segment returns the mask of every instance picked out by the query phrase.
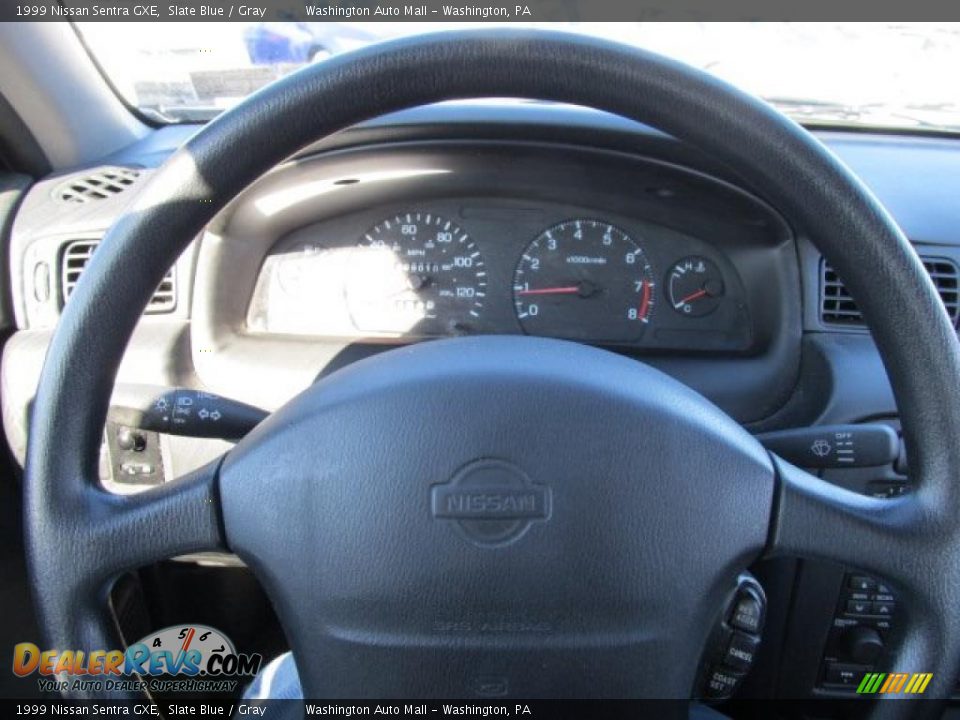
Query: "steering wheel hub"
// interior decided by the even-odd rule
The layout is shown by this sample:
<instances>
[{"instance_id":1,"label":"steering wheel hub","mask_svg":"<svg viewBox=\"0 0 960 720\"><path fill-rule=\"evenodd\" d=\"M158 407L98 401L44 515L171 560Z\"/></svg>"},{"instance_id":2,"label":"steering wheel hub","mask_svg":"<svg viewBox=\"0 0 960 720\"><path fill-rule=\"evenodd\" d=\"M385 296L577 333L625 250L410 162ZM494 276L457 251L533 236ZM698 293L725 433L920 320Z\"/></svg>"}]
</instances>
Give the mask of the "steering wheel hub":
<instances>
[{"instance_id":1,"label":"steering wheel hub","mask_svg":"<svg viewBox=\"0 0 960 720\"><path fill-rule=\"evenodd\" d=\"M563 692L631 696L672 686L674 695L685 696L697 661L700 649L739 570L760 554L765 543L774 488L773 464L758 443L731 419L694 392L656 370L605 351L558 340L517 337L481 337L430 342L377 355L330 375L263 423L230 454L220 472L228 544L265 578L284 625L298 629L293 639L328 660L321 671L301 670L308 691L322 696L337 692L400 694L463 696L478 675L496 671L521 695L548 694L540 668L550 646L569 653ZM665 654L686 659L669 665L673 680L654 667Z\"/></svg>"}]
</instances>

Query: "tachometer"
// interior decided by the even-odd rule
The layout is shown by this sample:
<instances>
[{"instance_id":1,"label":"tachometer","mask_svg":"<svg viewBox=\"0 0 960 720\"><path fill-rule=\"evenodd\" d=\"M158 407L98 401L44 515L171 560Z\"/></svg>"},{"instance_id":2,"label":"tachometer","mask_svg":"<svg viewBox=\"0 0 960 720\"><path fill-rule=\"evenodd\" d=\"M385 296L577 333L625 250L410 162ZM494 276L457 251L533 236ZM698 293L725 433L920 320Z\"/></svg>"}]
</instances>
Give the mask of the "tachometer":
<instances>
[{"instance_id":1,"label":"tachometer","mask_svg":"<svg viewBox=\"0 0 960 720\"><path fill-rule=\"evenodd\" d=\"M355 326L362 331L395 334L436 335L468 333L472 331L483 310L487 281L483 258L474 241L455 224L435 214L415 212L396 215L378 224L365 233L351 259L347 296L350 313Z\"/></svg>"},{"instance_id":2,"label":"tachometer","mask_svg":"<svg viewBox=\"0 0 960 720\"><path fill-rule=\"evenodd\" d=\"M655 297L652 269L640 246L621 229L604 221L592 219L573 219L552 227L533 240L524 251L515 271L513 293L517 316L525 333L599 342L630 342L639 338L650 319Z\"/></svg>"}]
</instances>

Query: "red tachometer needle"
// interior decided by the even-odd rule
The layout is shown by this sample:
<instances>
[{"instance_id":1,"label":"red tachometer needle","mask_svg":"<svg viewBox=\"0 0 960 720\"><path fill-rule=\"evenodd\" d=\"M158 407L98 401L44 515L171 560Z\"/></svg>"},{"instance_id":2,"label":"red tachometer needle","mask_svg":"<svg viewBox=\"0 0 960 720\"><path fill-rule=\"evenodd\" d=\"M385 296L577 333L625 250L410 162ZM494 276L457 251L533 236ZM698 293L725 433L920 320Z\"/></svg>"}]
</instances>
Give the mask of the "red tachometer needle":
<instances>
[{"instance_id":1,"label":"red tachometer needle","mask_svg":"<svg viewBox=\"0 0 960 720\"><path fill-rule=\"evenodd\" d=\"M683 305L693 301L707 295L707 290L702 288L702 289L690 294L683 298L678 302L678 305Z\"/></svg>"},{"instance_id":2,"label":"red tachometer needle","mask_svg":"<svg viewBox=\"0 0 960 720\"><path fill-rule=\"evenodd\" d=\"M553 287L534 289L529 289L518 291L517 294L522 296L529 295L571 294L578 294L581 290L580 286L567 286L563 287Z\"/></svg>"}]
</instances>

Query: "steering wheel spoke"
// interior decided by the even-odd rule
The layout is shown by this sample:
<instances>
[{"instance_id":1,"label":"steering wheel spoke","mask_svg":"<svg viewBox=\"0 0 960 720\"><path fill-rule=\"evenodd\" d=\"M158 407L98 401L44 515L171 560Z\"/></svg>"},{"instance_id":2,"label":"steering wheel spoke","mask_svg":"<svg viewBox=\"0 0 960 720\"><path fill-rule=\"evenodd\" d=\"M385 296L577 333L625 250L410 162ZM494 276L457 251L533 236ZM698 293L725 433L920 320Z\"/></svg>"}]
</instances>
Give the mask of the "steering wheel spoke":
<instances>
[{"instance_id":1,"label":"steering wheel spoke","mask_svg":"<svg viewBox=\"0 0 960 720\"><path fill-rule=\"evenodd\" d=\"M89 649L117 647L119 643L114 621L107 610L109 593L114 580L123 573L179 554L225 548L217 486L221 458L176 480L136 495L117 495L105 491L90 479L77 479L70 492L50 495L27 494L27 511L48 519L42 531L35 530L28 538L33 556L42 555L46 560L33 566L33 580L39 588L57 588L39 606L41 623L46 628L47 642L51 647ZM104 693L76 691L71 695L104 697ZM126 694L118 691L105 694L118 699Z\"/></svg>"},{"instance_id":2,"label":"steering wheel spoke","mask_svg":"<svg viewBox=\"0 0 960 720\"><path fill-rule=\"evenodd\" d=\"M218 475L222 457L210 463L168 483L135 495L117 495L101 493L98 502L107 512L112 521L108 527L91 528L99 537L98 546L105 548L113 564L103 568L109 573L116 573L178 555L194 552L226 549L222 528L221 510L218 489Z\"/></svg>"},{"instance_id":3,"label":"steering wheel spoke","mask_svg":"<svg viewBox=\"0 0 960 720\"><path fill-rule=\"evenodd\" d=\"M948 583L956 576L956 553L943 548L956 543L946 539L952 535L948 514L931 501L922 484L920 491L893 499L870 498L836 486L773 456L778 476L778 484L767 554L827 560L878 575L895 587L908 629L897 652L897 667L920 670L931 665L931 658L943 657L948 648L960 643L955 624L946 621L956 611L951 602L946 601L937 577ZM931 698L952 693L956 670L935 677L927 691ZM880 708L877 717L897 716L898 709ZM928 703L932 718L937 704Z\"/></svg>"},{"instance_id":4,"label":"steering wheel spoke","mask_svg":"<svg viewBox=\"0 0 960 720\"><path fill-rule=\"evenodd\" d=\"M915 581L918 567L923 561L915 556L918 542L923 542L929 533L930 517L925 514L916 496L908 495L893 499L871 498L831 484L773 455L779 487L775 500L768 553L772 555L787 555L836 561L880 575L897 583L908 584Z\"/></svg>"}]
</instances>

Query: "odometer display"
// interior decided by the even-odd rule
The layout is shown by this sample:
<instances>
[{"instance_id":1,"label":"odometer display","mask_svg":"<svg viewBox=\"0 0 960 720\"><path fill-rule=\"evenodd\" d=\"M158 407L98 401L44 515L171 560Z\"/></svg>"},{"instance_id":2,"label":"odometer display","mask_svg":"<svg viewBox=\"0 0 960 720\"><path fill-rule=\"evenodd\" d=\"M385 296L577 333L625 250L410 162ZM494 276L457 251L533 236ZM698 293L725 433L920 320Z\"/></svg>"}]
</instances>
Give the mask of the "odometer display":
<instances>
[{"instance_id":1,"label":"odometer display","mask_svg":"<svg viewBox=\"0 0 960 720\"><path fill-rule=\"evenodd\" d=\"M378 224L365 233L354 252L347 291L348 306L354 325L361 331L405 335L433 335L462 334L474 331L483 309L487 283L486 270L482 256L473 240L455 224L435 214L415 212L397 215Z\"/></svg>"},{"instance_id":2,"label":"odometer display","mask_svg":"<svg viewBox=\"0 0 960 720\"><path fill-rule=\"evenodd\" d=\"M592 219L572 219L546 230L526 247L516 268L513 287L514 305L523 330L529 334L558 337L595 342L622 343L633 342L640 338L653 310L655 295L652 269L640 246L621 229L604 221Z\"/></svg>"}]
</instances>

